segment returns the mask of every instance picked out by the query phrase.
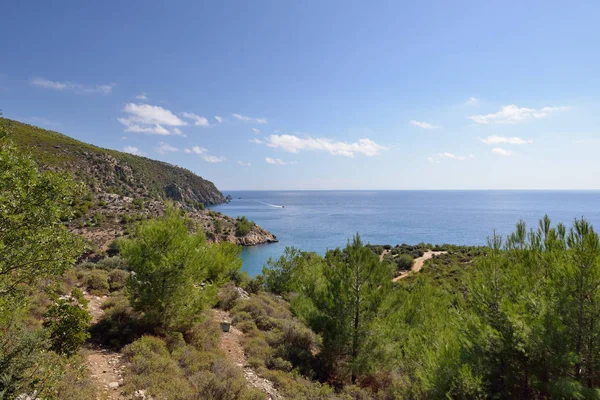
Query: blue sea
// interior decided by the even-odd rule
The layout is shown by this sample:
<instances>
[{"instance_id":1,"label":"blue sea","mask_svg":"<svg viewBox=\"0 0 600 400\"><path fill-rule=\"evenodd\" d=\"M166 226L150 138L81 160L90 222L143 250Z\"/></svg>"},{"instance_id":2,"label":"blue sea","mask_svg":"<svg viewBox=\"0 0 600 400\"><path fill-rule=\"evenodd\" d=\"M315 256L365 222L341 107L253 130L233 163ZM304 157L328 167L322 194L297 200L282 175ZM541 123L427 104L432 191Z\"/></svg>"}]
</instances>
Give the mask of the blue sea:
<instances>
[{"instance_id":1,"label":"blue sea","mask_svg":"<svg viewBox=\"0 0 600 400\"><path fill-rule=\"evenodd\" d=\"M269 257L279 257L287 245L324 254L326 250L343 246L354 233L359 232L364 242L376 244L415 244L420 243L482 245L494 230L504 235L510 233L519 220L525 220L530 227L536 227L539 220L547 213L554 223L563 222L569 226L574 219L584 216L600 230L600 191L229 191L233 198L232 202L212 208L232 217L245 216L277 236L279 243L244 248L242 256L244 260L243 268L252 276L258 274Z\"/></svg>"}]
</instances>

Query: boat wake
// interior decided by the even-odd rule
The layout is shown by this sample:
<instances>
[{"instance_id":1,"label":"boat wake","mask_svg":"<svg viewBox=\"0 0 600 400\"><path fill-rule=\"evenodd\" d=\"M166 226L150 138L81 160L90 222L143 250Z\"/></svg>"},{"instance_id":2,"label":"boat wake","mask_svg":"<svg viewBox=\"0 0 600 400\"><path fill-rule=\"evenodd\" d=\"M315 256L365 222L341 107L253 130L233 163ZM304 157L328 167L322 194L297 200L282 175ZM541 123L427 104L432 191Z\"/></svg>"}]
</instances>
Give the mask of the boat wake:
<instances>
[{"instance_id":1,"label":"boat wake","mask_svg":"<svg viewBox=\"0 0 600 400\"><path fill-rule=\"evenodd\" d=\"M264 202L256 200L255 201L257 202L264 205L276 208L284 208L284 206L282 205L277 205Z\"/></svg>"}]
</instances>

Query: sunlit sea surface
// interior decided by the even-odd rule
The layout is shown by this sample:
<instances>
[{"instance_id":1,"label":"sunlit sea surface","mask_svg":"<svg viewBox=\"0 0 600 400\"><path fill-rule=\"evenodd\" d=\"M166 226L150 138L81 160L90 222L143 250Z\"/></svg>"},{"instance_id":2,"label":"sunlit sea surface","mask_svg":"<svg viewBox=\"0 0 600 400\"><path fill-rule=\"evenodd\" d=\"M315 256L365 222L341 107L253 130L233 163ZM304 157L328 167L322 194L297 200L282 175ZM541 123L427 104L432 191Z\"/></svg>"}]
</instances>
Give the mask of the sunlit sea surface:
<instances>
[{"instance_id":1,"label":"sunlit sea surface","mask_svg":"<svg viewBox=\"0 0 600 400\"><path fill-rule=\"evenodd\" d=\"M354 233L359 232L363 240L375 244L416 244L422 242L436 244L450 243L455 244L481 245L486 243L486 238L495 230L503 235L511 232L518 221L522 219L531 227L536 227L539 219L548 214L554 223L563 222L569 226L574 219L584 216L600 230L600 191L229 191L233 198L232 202L212 208L232 217L244 215L277 236L279 243L243 248L244 269L252 276L258 274L269 257L279 257L287 245L323 254L326 250L345 245L347 241Z\"/></svg>"}]
</instances>

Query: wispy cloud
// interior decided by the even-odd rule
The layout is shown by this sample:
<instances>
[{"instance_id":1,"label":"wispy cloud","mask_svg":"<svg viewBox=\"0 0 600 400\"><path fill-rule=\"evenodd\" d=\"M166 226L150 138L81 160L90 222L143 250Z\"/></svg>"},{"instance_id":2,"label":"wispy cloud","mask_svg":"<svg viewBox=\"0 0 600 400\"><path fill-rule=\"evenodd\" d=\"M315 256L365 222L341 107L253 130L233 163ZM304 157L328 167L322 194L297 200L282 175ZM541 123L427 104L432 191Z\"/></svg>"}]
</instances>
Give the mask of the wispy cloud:
<instances>
[{"instance_id":1,"label":"wispy cloud","mask_svg":"<svg viewBox=\"0 0 600 400\"><path fill-rule=\"evenodd\" d=\"M494 154L505 157L511 156L513 153L512 151L501 148L493 148L492 151Z\"/></svg>"},{"instance_id":2,"label":"wispy cloud","mask_svg":"<svg viewBox=\"0 0 600 400\"><path fill-rule=\"evenodd\" d=\"M286 162L279 158L276 158L266 157L265 160L268 164L283 165L287 165L294 164L297 162Z\"/></svg>"},{"instance_id":3,"label":"wispy cloud","mask_svg":"<svg viewBox=\"0 0 600 400\"><path fill-rule=\"evenodd\" d=\"M479 104L480 100L477 98L473 97L469 97L465 102L464 105L467 106L473 106Z\"/></svg>"},{"instance_id":4,"label":"wispy cloud","mask_svg":"<svg viewBox=\"0 0 600 400\"><path fill-rule=\"evenodd\" d=\"M204 161L212 163L219 163L225 161L226 161L226 157L222 156L216 156L207 154L208 149L195 145L190 148L186 148L183 152L190 154L196 154L201 156Z\"/></svg>"},{"instance_id":5,"label":"wispy cloud","mask_svg":"<svg viewBox=\"0 0 600 400\"><path fill-rule=\"evenodd\" d=\"M193 121L195 126L202 126L206 127L210 126L210 124L207 118L200 116L196 114L187 112L183 112L181 115L185 118L189 119Z\"/></svg>"},{"instance_id":6,"label":"wispy cloud","mask_svg":"<svg viewBox=\"0 0 600 400\"><path fill-rule=\"evenodd\" d=\"M193 153L194 154L202 154L206 152L208 150L204 148L196 145L191 148L186 148L184 151L189 154Z\"/></svg>"},{"instance_id":7,"label":"wispy cloud","mask_svg":"<svg viewBox=\"0 0 600 400\"><path fill-rule=\"evenodd\" d=\"M266 143L262 140L257 138L254 138L250 139L251 144L252 143L259 144L263 144Z\"/></svg>"},{"instance_id":8,"label":"wispy cloud","mask_svg":"<svg viewBox=\"0 0 600 400\"><path fill-rule=\"evenodd\" d=\"M248 167L252 165L251 162L246 162L239 160L238 159L237 163L242 166Z\"/></svg>"},{"instance_id":9,"label":"wispy cloud","mask_svg":"<svg viewBox=\"0 0 600 400\"><path fill-rule=\"evenodd\" d=\"M532 144L534 140L527 139L523 139L519 137L507 137L501 136L493 135L486 138L480 139L483 143L487 145L502 144L519 145L528 144Z\"/></svg>"},{"instance_id":10,"label":"wispy cloud","mask_svg":"<svg viewBox=\"0 0 600 400\"><path fill-rule=\"evenodd\" d=\"M126 146L124 147L123 147L122 151L128 153L135 155L140 155L144 154L136 147L132 146Z\"/></svg>"},{"instance_id":11,"label":"wispy cloud","mask_svg":"<svg viewBox=\"0 0 600 400\"><path fill-rule=\"evenodd\" d=\"M163 135L182 135L182 131L176 127L189 125L169 110L158 106L154 106L146 104L127 103L122 111L130 115L125 118L118 118L118 121L126 127L125 132L145 133ZM164 127L169 126L171 130Z\"/></svg>"},{"instance_id":12,"label":"wispy cloud","mask_svg":"<svg viewBox=\"0 0 600 400\"><path fill-rule=\"evenodd\" d=\"M292 135L285 134L283 135L270 135L264 143L270 147L279 148L292 153L297 153L303 150L314 151L325 151L333 155L337 155L353 157L357 154L362 154L368 156L376 156L386 148L369 139L360 139L356 142L351 143L343 142L325 138L314 138L310 137L302 138ZM254 143L262 143L255 139Z\"/></svg>"},{"instance_id":13,"label":"wispy cloud","mask_svg":"<svg viewBox=\"0 0 600 400\"><path fill-rule=\"evenodd\" d=\"M221 124L223 122L223 118L219 116L214 116L214 119L218 122L216 123Z\"/></svg>"},{"instance_id":14,"label":"wispy cloud","mask_svg":"<svg viewBox=\"0 0 600 400\"><path fill-rule=\"evenodd\" d=\"M204 155L201 157L205 160L204 161L212 163L220 163L224 161L226 161L226 157L222 156Z\"/></svg>"},{"instance_id":15,"label":"wispy cloud","mask_svg":"<svg viewBox=\"0 0 600 400\"><path fill-rule=\"evenodd\" d=\"M425 129L434 129L438 127L436 126L426 122L411 120L410 123L415 126Z\"/></svg>"},{"instance_id":16,"label":"wispy cloud","mask_svg":"<svg viewBox=\"0 0 600 400\"><path fill-rule=\"evenodd\" d=\"M254 123L261 124L267 124L268 122L267 118L255 118L246 116L239 114L235 114L235 112L232 116L237 119L244 122Z\"/></svg>"},{"instance_id":17,"label":"wispy cloud","mask_svg":"<svg viewBox=\"0 0 600 400\"><path fill-rule=\"evenodd\" d=\"M548 116L553 113L563 111L570 110L569 106L544 107L539 109L519 107L513 104L505 106L498 112L484 115L475 115L467 117L468 118L479 124L488 124L492 123L507 124L512 124L522 122L531 119L540 119Z\"/></svg>"},{"instance_id":18,"label":"wispy cloud","mask_svg":"<svg viewBox=\"0 0 600 400\"><path fill-rule=\"evenodd\" d=\"M252 128L252 131L256 134L260 134L261 132L262 131L256 128Z\"/></svg>"},{"instance_id":19,"label":"wispy cloud","mask_svg":"<svg viewBox=\"0 0 600 400\"><path fill-rule=\"evenodd\" d=\"M159 142L159 145L156 150L157 150L158 153L163 154L174 152L178 152L180 150L179 149L167 143L163 142Z\"/></svg>"},{"instance_id":20,"label":"wispy cloud","mask_svg":"<svg viewBox=\"0 0 600 400\"><path fill-rule=\"evenodd\" d=\"M31 85L42 88L63 91L71 91L78 94L102 94L106 95L110 94L116 85L115 83L95 85L86 85L69 81L54 81L40 77L36 77L31 80Z\"/></svg>"},{"instance_id":21,"label":"wispy cloud","mask_svg":"<svg viewBox=\"0 0 600 400\"><path fill-rule=\"evenodd\" d=\"M141 93L135 96L136 99L141 100L147 100L148 98L146 93L144 92Z\"/></svg>"},{"instance_id":22,"label":"wispy cloud","mask_svg":"<svg viewBox=\"0 0 600 400\"><path fill-rule=\"evenodd\" d=\"M436 163L441 161L442 159L446 159L458 161L464 161L473 159L476 157L472 154L470 154L466 156L461 155L457 155L453 153L447 152L441 152L434 156L428 158L428 161Z\"/></svg>"}]
</instances>

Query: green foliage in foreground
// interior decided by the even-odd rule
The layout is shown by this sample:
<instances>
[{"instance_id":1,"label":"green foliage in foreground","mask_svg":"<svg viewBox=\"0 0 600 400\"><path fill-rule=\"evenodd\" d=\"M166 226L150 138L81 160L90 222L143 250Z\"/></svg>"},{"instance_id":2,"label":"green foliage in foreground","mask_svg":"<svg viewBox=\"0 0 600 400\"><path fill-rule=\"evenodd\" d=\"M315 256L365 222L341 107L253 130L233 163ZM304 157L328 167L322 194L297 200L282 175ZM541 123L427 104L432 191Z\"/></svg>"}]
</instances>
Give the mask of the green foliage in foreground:
<instances>
[{"instance_id":1,"label":"green foliage in foreground","mask_svg":"<svg viewBox=\"0 0 600 400\"><path fill-rule=\"evenodd\" d=\"M81 347L85 341L90 336L87 330L92 319L91 315L76 302L65 299L60 299L55 305L51 306L45 315L44 327L48 330L52 344L51 349L57 353L69 356L74 355Z\"/></svg>"},{"instance_id":2,"label":"green foliage in foreground","mask_svg":"<svg viewBox=\"0 0 600 400\"><path fill-rule=\"evenodd\" d=\"M230 275L241 268L240 250L238 246L228 243L209 245L201 230L189 234L191 221L175 209L169 208L164 216L157 219L144 222L137 226L132 239L123 241L120 246L122 256L133 273L128 282L128 286L131 304L135 310L143 313L146 320L149 324L165 330L173 329L182 330L193 323L204 308L214 304L218 286L227 280Z\"/></svg>"},{"instance_id":3,"label":"green foliage in foreground","mask_svg":"<svg viewBox=\"0 0 600 400\"><path fill-rule=\"evenodd\" d=\"M598 235L586 220L576 220L570 230L560 224L554 227L545 217L536 229L528 230L524 223L519 223L515 232L504 240L496 235L491 237L487 248L470 249L448 248L449 254L426 263L424 270L412 278L401 281L394 290L388 291L376 272L369 273L370 284L361 279L360 269L375 271L370 258L360 258L360 244L356 242L344 250L330 251L324 258L290 249L280 260L270 262L264 273L264 287L291 299L291 311L324 338L319 356L325 369L322 377L341 386L350 384L354 377L359 385L371 389L373 397L398 398L599 398L600 372L597 362L600 358L600 241ZM365 313L363 336L354 331L356 310ZM440 272L445 268L452 270L452 275L445 276ZM358 287L366 291L366 296L358 296ZM454 282L447 285L443 280L449 278ZM435 266L432 275L428 269Z\"/></svg>"},{"instance_id":4,"label":"green foliage in foreground","mask_svg":"<svg viewBox=\"0 0 600 400\"><path fill-rule=\"evenodd\" d=\"M46 330L28 320L28 308L31 299L37 290L36 285L43 279L49 283L61 276L67 268L72 266L84 248L82 240L68 233L61 221L69 219L72 211L70 204L81 195L80 187L67 176L51 172L41 172L31 158L21 153L4 138L5 134L0 126L0 399L13 398L20 393L30 393L36 390L41 397L53 399L61 392L62 378L71 376L65 358L50 350L57 343L54 329ZM81 343L81 334L85 335L84 325L69 328L70 338L78 338L63 349L72 354Z\"/></svg>"}]
</instances>

